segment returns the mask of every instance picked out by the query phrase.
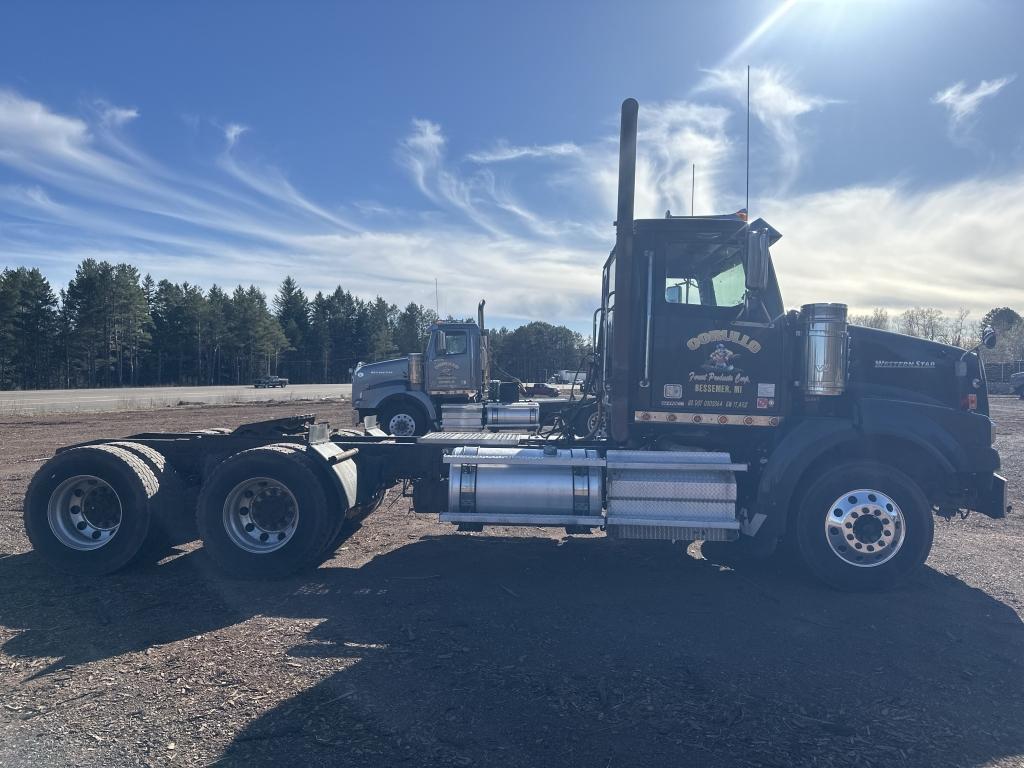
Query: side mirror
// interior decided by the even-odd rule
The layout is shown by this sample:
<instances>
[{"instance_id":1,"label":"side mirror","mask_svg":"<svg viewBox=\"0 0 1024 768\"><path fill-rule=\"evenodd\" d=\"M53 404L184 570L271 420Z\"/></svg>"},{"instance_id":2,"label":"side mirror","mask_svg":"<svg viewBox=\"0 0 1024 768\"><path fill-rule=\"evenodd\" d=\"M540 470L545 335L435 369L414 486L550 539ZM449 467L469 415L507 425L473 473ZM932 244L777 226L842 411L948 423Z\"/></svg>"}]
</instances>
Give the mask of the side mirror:
<instances>
[{"instance_id":1,"label":"side mirror","mask_svg":"<svg viewBox=\"0 0 1024 768\"><path fill-rule=\"evenodd\" d=\"M769 256L768 245L768 236L766 231L758 231L750 229L748 233L747 254L745 269L745 283L748 291L762 291L767 288L768 280Z\"/></svg>"},{"instance_id":2,"label":"side mirror","mask_svg":"<svg viewBox=\"0 0 1024 768\"><path fill-rule=\"evenodd\" d=\"M985 327L982 331L982 344L988 349L994 349L998 340L996 331L990 327Z\"/></svg>"},{"instance_id":3,"label":"side mirror","mask_svg":"<svg viewBox=\"0 0 1024 768\"><path fill-rule=\"evenodd\" d=\"M438 330L436 332L436 351L441 354L446 354L447 350L446 339L446 335L444 331Z\"/></svg>"}]
</instances>

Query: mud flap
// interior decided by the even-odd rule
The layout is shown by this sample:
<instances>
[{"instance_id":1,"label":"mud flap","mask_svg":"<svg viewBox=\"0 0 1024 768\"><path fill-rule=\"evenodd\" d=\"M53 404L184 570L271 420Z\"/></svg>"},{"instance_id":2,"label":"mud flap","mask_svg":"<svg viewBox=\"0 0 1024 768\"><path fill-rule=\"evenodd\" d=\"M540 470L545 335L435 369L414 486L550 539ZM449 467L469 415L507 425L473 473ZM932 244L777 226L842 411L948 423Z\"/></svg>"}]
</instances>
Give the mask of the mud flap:
<instances>
[{"instance_id":1,"label":"mud flap","mask_svg":"<svg viewBox=\"0 0 1024 768\"><path fill-rule=\"evenodd\" d=\"M1010 510L1010 506L1007 501L1007 480L997 473L993 473L991 488L979 495L978 503L978 512L994 519L1004 518Z\"/></svg>"}]
</instances>

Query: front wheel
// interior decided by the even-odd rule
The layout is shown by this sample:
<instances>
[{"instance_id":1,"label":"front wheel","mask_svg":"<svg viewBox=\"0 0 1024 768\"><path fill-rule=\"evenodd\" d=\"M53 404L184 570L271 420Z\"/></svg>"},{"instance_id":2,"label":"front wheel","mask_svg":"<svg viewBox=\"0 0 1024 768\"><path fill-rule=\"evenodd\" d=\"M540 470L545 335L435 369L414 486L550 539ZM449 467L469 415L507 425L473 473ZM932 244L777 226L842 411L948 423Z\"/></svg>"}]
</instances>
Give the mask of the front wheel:
<instances>
[{"instance_id":1,"label":"front wheel","mask_svg":"<svg viewBox=\"0 0 1024 768\"><path fill-rule=\"evenodd\" d=\"M426 417L418 406L403 401L386 407L382 410L379 427L392 436L401 437L419 436L425 434L427 430Z\"/></svg>"},{"instance_id":2,"label":"front wheel","mask_svg":"<svg viewBox=\"0 0 1024 768\"><path fill-rule=\"evenodd\" d=\"M796 550L802 562L813 575L837 589L852 591L882 590L890 588L922 565L928 556L933 542L934 524L930 505L924 493L915 481L897 469L873 461L857 461L841 464L827 471L809 485L800 502L794 523Z\"/></svg>"}]
</instances>

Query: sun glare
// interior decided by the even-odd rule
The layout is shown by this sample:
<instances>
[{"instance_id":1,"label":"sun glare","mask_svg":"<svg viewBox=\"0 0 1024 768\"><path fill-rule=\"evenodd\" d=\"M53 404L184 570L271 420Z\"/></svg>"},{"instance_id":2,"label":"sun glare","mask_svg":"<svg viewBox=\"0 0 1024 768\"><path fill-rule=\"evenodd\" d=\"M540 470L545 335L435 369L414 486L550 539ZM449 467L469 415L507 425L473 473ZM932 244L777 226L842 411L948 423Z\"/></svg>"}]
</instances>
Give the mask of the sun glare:
<instances>
[{"instance_id":1,"label":"sun glare","mask_svg":"<svg viewBox=\"0 0 1024 768\"><path fill-rule=\"evenodd\" d=\"M722 64L729 64L733 62L769 31L795 7L800 0L786 0L774 10L735 48L730 52Z\"/></svg>"}]
</instances>

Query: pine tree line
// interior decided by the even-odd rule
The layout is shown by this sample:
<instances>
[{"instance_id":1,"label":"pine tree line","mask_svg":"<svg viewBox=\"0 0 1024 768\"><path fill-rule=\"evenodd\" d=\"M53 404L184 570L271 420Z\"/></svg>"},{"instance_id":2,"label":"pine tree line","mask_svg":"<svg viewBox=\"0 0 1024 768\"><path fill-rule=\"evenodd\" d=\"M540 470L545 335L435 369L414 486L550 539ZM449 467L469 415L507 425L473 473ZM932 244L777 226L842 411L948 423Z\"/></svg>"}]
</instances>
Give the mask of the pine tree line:
<instances>
[{"instance_id":1,"label":"pine tree line","mask_svg":"<svg viewBox=\"0 0 1024 768\"><path fill-rule=\"evenodd\" d=\"M292 277L286 277L269 306L266 295L255 286L237 287L230 293L215 285L208 289L186 282L157 281L130 265L87 259L78 266L74 276L58 296L39 269L22 267L0 271L0 389L78 388L159 385L211 385L246 384L263 375L287 376L294 383L350 382L352 370L359 361L372 361L424 348L430 324L438 320L435 311L413 302L401 309L380 296L367 301L341 288L309 298ZM562 368L574 369L587 348L582 336L570 330L540 322L512 330L503 328L491 333L496 363L509 374L527 380L539 380Z\"/></svg>"}]
</instances>

